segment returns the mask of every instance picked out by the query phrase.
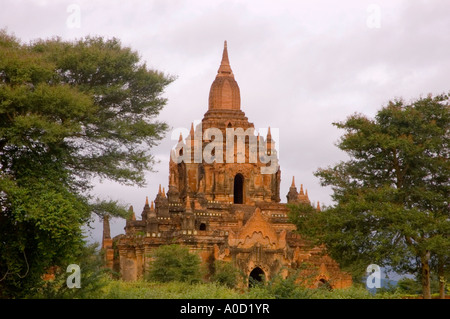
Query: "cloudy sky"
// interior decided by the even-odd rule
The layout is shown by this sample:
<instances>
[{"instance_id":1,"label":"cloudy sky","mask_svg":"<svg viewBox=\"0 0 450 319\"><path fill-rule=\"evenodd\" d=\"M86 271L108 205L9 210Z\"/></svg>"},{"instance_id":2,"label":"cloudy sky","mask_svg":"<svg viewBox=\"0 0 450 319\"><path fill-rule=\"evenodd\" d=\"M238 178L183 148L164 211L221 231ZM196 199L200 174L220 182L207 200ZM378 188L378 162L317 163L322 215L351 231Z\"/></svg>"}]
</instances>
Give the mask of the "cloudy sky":
<instances>
[{"instance_id":1,"label":"cloudy sky","mask_svg":"<svg viewBox=\"0 0 450 319\"><path fill-rule=\"evenodd\" d=\"M437 94L450 91L450 4L443 0L338 1L261 0L253 1L193 1L169 0L147 1L112 1L0 0L0 26L24 41L55 36L70 40L89 35L97 35L120 38L123 44L137 50L148 66L178 77L164 92L169 102L158 118L167 122L173 128L189 128L191 122L201 120L208 107L209 88L214 79L220 62L224 40L228 40L228 49L231 66L241 90L241 107L256 129L275 128L279 133L279 156L282 174L281 195L283 203L293 175L307 189L311 200L332 205L330 189L321 187L313 172L318 168L334 164L347 157L335 145L342 133L330 124L357 112L372 116L391 99L402 96L407 101L430 93ZM95 193L102 198L116 199L133 206L139 217L147 195L152 200L156 195L159 183L167 188L169 151L174 144L170 132L153 153L160 163L155 166L156 173L147 173L148 183L146 188L126 187L105 181L95 187ZM97 220L89 234L91 240L101 241L101 224ZM112 236L123 233L124 220L112 220Z\"/></svg>"}]
</instances>

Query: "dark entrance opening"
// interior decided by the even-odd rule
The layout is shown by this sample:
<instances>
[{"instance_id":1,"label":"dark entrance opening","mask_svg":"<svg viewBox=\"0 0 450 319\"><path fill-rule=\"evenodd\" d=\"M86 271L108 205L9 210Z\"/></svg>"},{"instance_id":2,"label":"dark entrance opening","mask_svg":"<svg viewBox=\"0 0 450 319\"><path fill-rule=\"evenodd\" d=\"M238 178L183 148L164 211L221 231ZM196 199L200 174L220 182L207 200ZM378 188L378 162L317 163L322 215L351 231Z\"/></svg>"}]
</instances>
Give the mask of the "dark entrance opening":
<instances>
[{"instance_id":1,"label":"dark entrance opening","mask_svg":"<svg viewBox=\"0 0 450 319\"><path fill-rule=\"evenodd\" d=\"M250 288L253 287L258 284L264 282L265 278L265 274L263 270L261 268L257 267L251 271L251 272L249 276L249 286Z\"/></svg>"},{"instance_id":2,"label":"dark entrance opening","mask_svg":"<svg viewBox=\"0 0 450 319\"><path fill-rule=\"evenodd\" d=\"M205 223L201 223L199 227L200 232L201 231L205 231L206 229L206 224Z\"/></svg>"},{"instance_id":3,"label":"dark entrance opening","mask_svg":"<svg viewBox=\"0 0 450 319\"><path fill-rule=\"evenodd\" d=\"M320 279L318 284L318 288L326 289L330 291L332 290L332 288L329 282L324 279Z\"/></svg>"},{"instance_id":4,"label":"dark entrance opening","mask_svg":"<svg viewBox=\"0 0 450 319\"><path fill-rule=\"evenodd\" d=\"M237 204L243 204L243 192L244 178L241 174L237 174L235 177L234 182L234 203Z\"/></svg>"}]
</instances>

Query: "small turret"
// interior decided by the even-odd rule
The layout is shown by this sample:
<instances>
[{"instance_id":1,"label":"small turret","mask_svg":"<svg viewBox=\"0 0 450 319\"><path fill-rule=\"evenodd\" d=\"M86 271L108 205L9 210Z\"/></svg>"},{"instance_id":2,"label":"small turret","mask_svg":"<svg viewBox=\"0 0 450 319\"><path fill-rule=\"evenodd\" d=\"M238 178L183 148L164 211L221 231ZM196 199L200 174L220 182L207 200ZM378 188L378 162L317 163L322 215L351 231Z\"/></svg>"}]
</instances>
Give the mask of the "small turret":
<instances>
[{"instance_id":1,"label":"small turret","mask_svg":"<svg viewBox=\"0 0 450 319\"><path fill-rule=\"evenodd\" d=\"M293 203L297 201L298 199L298 193L295 184L295 177L293 177L292 181L291 186L287 195L286 195L288 204L289 203Z\"/></svg>"},{"instance_id":2,"label":"small turret","mask_svg":"<svg viewBox=\"0 0 450 319\"><path fill-rule=\"evenodd\" d=\"M301 183L300 193L299 191L298 197L298 201L301 203L310 204L310 201L308 196L307 189L305 194L303 190L303 186Z\"/></svg>"},{"instance_id":3,"label":"small turret","mask_svg":"<svg viewBox=\"0 0 450 319\"><path fill-rule=\"evenodd\" d=\"M143 210L141 214L141 217L143 221L146 221L150 212L150 208L148 199L148 195L146 198L145 204Z\"/></svg>"},{"instance_id":4,"label":"small turret","mask_svg":"<svg viewBox=\"0 0 450 319\"><path fill-rule=\"evenodd\" d=\"M271 155L273 146L272 138L270 129L270 125L268 128L268 132L266 138L266 151L268 155Z\"/></svg>"},{"instance_id":5,"label":"small turret","mask_svg":"<svg viewBox=\"0 0 450 319\"><path fill-rule=\"evenodd\" d=\"M130 206L129 208L129 212L131 212L130 220L133 221L137 220L136 219L135 212L134 214L133 206Z\"/></svg>"},{"instance_id":6,"label":"small turret","mask_svg":"<svg viewBox=\"0 0 450 319\"><path fill-rule=\"evenodd\" d=\"M110 230L109 215L107 214L106 213L103 217L103 231L102 244L102 248L104 249L108 247L105 247L109 244L111 237Z\"/></svg>"}]
</instances>

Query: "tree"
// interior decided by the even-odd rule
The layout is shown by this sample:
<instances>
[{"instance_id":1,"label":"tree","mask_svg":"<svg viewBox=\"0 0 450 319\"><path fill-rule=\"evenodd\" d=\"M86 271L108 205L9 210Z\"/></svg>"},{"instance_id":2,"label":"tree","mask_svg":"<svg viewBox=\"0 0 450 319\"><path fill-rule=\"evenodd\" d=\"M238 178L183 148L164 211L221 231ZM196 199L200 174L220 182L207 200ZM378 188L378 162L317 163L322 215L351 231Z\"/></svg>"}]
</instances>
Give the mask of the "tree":
<instances>
[{"instance_id":1,"label":"tree","mask_svg":"<svg viewBox=\"0 0 450 319\"><path fill-rule=\"evenodd\" d=\"M213 264L213 272L210 278L211 282L216 282L226 286L230 288L234 288L237 286L239 279L242 275L239 270L239 269L234 266L232 262L228 262L219 260L215 260Z\"/></svg>"},{"instance_id":2,"label":"tree","mask_svg":"<svg viewBox=\"0 0 450 319\"><path fill-rule=\"evenodd\" d=\"M69 288L66 283L69 273L65 272L67 268L63 269L54 267L53 279L42 279L41 283L35 287L27 294L26 298L50 299L71 299L76 298L80 299L95 298L103 298L101 289L107 285L110 279L108 275L110 270L104 267L104 259L98 248L98 243L94 244L86 244L81 250L80 255L74 257L80 267L81 273L81 289Z\"/></svg>"},{"instance_id":3,"label":"tree","mask_svg":"<svg viewBox=\"0 0 450 319\"><path fill-rule=\"evenodd\" d=\"M100 37L89 37L72 42L59 39L39 40L24 45L14 37L0 30L0 257L0 297L20 297L40 281L40 277L49 267L66 265L77 255L84 244L81 226L91 219L92 212L102 216L106 208L114 207L111 214L126 216L127 211L113 202L95 201L90 193L93 176L126 184L144 185L144 171L151 169L153 161L150 151L167 130L167 124L154 120L167 101L161 97L164 89L173 79L157 71L148 69L140 60L138 53L122 45L116 38L106 40Z\"/></svg>"},{"instance_id":4,"label":"tree","mask_svg":"<svg viewBox=\"0 0 450 319\"><path fill-rule=\"evenodd\" d=\"M401 100L390 101L388 105L380 110L374 120L358 114L351 116L344 122L333 124L346 131L337 146L351 158L332 167L320 169L314 174L320 178L322 186L332 186L334 205L317 213L306 213L296 220L300 232L318 244L325 244L329 253L345 268L360 276L369 264L375 263L381 266L388 266L401 273L413 273L422 279L423 298L430 298L430 272L439 270L441 276L448 275L448 259L450 248L449 182L450 178L449 155L449 96L444 94L417 99L408 104Z\"/></svg>"},{"instance_id":5,"label":"tree","mask_svg":"<svg viewBox=\"0 0 450 319\"><path fill-rule=\"evenodd\" d=\"M151 280L159 282L165 282L176 281L193 283L201 281L200 258L197 254L191 253L187 247L174 244L171 245L162 245L155 250L152 255L153 259L150 263L150 270L148 278Z\"/></svg>"}]
</instances>

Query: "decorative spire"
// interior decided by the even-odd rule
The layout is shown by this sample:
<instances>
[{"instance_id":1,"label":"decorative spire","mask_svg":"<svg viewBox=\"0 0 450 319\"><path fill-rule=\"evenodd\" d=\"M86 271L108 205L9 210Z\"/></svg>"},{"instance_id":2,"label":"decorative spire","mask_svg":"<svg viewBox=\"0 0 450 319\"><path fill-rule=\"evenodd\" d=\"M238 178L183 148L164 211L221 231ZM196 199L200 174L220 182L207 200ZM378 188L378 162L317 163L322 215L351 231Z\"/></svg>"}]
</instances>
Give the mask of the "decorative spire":
<instances>
[{"instance_id":1,"label":"decorative spire","mask_svg":"<svg viewBox=\"0 0 450 319\"><path fill-rule=\"evenodd\" d=\"M317 203L317 211L321 211L320 204L318 200Z\"/></svg>"},{"instance_id":2,"label":"decorative spire","mask_svg":"<svg viewBox=\"0 0 450 319\"><path fill-rule=\"evenodd\" d=\"M223 51L222 60L220 66L218 70L218 76L233 76L229 61L227 47L227 41L224 41L224 47Z\"/></svg>"},{"instance_id":3,"label":"decorative spire","mask_svg":"<svg viewBox=\"0 0 450 319\"><path fill-rule=\"evenodd\" d=\"M289 203L294 203L298 202L298 195L299 195L296 188L295 183L295 178L293 175L291 186L290 186L288 194L286 195L288 204Z\"/></svg>"},{"instance_id":4,"label":"decorative spire","mask_svg":"<svg viewBox=\"0 0 450 319\"><path fill-rule=\"evenodd\" d=\"M234 75L231 68L228 56L227 46L227 42L225 40L221 63L219 68L215 79L212 84L210 89L208 110L240 110L240 92L238 84L235 80Z\"/></svg>"},{"instance_id":5,"label":"decorative spire","mask_svg":"<svg viewBox=\"0 0 450 319\"><path fill-rule=\"evenodd\" d=\"M162 195L165 199L166 195L165 192L165 188L163 187Z\"/></svg>"},{"instance_id":6,"label":"decorative spire","mask_svg":"<svg viewBox=\"0 0 450 319\"><path fill-rule=\"evenodd\" d=\"M195 130L194 131L194 126L193 122L191 122L191 126L189 135L190 139L190 140L194 140Z\"/></svg>"},{"instance_id":7,"label":"decorative spire","mask_svg":"<svg viewBox=\"0 0 450 319\"><path fill-rule=\"evenodd\" d=\"M162 193L161 188L161 184L159 184L159 188L158 195L160 195Z\"/></svg>"},{"instance_id":8,"label":"decorative spire","mask_svg":"<svg viewBox=\"0 0 450 319\"><path fill-rule=\"evenodd\" d=\"M308 197L308 193L306 189L306 193L304 193L303 186L303 184L301 184L300 189L300 191L298 195L298 201L302 203L307 203L311 204L311 203Z\"/></svg>"},{"instance_id":9,"label":"decorative spire","mask_svg":"<svg viewBox=\"0 0 450 319\"><path fill-rule=\"evenodd\" d=\"M135 214L133 210L133 206L131 206L130 205L129 210L132 214L131 215L130 220L134 220L132 221L136 220L136 218Z\"/></svg>"},{"instance_id":10,"label":"decorative spire","mask_svg":"<svg viewBox=\"0 0 450 319\"><path fill-rule=\"evenodd\" d=\"M183 140L182 134L180 131L180 134L178 142L182 142Z\"/></svg>"},{"instance_id":11,"label":"decorative spire","mask_svg":"<svg viewBox=\"0 0 450 319\"><path fill-rule=\"evenodd\" d=\"M154 201L151 201L151 205L150 209L153 210L154 210Z\"/></svg>"},{"instance_id":12,"label":"decorative spire","mask_svg":"<svg viewBox=\"0 0 450 319\"><path fill-rule=\"evenodd\" d=\"M110 231L109 215L107 214L106 213L103 217L103 240L105 239L109 239L111 238Z\"/></svg>"},{"instance_id":13,"label":"decorative spire","mask_svg":"<svg viewBox=\"0 0 450 319\"><path fill-rule=\"evenodd\" d=\"M268 155L270 155L272 150L272 138L270 129L270 125L268 128L268 132L266 138L266 149L268 150L266 150Z\"/></svg>"},{"instance_id":14,"label":"decorative spire","mask_svg":"<svg viewBox=\"0 0 450 319\"><path fill-rule=\"evenodd\" d=\"M149 206L148 196L146 196L145 206Z\"/></svg>"}]
</instances>

